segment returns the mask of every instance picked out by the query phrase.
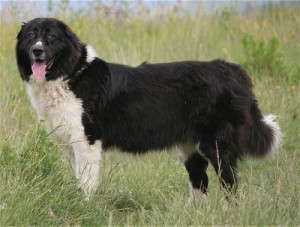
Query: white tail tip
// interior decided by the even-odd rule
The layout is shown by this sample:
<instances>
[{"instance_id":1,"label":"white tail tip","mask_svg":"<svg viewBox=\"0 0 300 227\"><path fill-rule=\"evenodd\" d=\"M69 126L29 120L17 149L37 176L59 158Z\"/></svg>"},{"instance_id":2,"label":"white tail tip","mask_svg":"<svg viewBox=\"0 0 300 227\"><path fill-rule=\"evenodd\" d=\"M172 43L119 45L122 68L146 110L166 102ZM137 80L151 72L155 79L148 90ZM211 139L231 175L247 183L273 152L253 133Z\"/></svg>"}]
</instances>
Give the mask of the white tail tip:
<instances>
[{"instance_id":1,"label":"white tail tip","mask_svg":"<svg viewBox=\"0 0 300 227\"><path fill-rule=\"evenodd\" d=\"M273 135L273 140L271 146L270 153L274 153L279 146L280 146L282 139L282 135L279 124L278 123L276 120L277 118L276 116L272 114L265 115L262 121L272 129Z\"/></svg>"}]
</instances>

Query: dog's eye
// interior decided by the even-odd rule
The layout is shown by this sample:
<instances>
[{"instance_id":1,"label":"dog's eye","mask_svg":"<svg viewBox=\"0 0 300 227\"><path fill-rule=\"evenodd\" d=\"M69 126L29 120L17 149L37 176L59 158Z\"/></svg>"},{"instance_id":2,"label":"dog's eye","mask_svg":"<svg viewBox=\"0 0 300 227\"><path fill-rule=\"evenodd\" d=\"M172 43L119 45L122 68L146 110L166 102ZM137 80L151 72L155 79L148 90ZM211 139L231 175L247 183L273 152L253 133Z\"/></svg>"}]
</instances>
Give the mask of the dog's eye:
<instances>
[{"instance_id":1,"label":"dog's eye","mask_svg":"<svg viewBox=\"0 0 300 227\"><path fill-rule=\"evenodd\" d=\"M55 35L51 34L48 34L47 36L47 40L50 41L52 41L56 38Z\"/></svg>"},{"instance_id":2,"label":"dog's eye","mask_svg":"<svg viewBox=\"0 0 300 227\"><path fill-rule=\"evenodd\" d=\"M29 33L28 36L29 40L32 40L36 38L36 34L34 33Z\"/></svg>"}]
</instances>

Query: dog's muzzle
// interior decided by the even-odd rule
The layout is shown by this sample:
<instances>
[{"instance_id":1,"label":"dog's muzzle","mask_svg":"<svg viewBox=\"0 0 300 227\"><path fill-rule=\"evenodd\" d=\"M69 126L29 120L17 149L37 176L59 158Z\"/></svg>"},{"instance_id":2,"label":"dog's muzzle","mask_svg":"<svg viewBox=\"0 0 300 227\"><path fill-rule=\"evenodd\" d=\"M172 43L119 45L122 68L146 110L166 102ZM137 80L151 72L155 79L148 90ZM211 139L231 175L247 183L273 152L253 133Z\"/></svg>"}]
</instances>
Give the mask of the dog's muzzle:
<instances>
[{"instance_id":1,"label":"dog's muzzle","mask_svg":"<svg viewBox=\"0 0 300 227\"><path fill-rule=\"evenodd\" d=\"M33 45L32 50L32 60L35 61L39 60L41 61L45 61L45 54L43 46L41 41L38 41L37 43Z\"/></svg>"}]
</instances>

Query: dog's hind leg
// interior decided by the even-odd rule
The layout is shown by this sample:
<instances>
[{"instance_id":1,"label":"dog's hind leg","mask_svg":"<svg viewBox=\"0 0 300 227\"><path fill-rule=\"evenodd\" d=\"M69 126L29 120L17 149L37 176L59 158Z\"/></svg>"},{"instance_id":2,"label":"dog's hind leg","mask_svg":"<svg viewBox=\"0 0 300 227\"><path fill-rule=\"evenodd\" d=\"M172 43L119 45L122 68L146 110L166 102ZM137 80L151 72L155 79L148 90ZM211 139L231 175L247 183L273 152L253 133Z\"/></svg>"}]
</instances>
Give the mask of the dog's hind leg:
<instances>
[{"instance_id":1,"label":"dog's hind leg","mask_svg":"<svg viewBox=\"0 0 300 227\"><path fill-rule=\"evenodd\" d=\"M189 203L197 203L201 201L206 194L207 193L208 181L208 177L206 171L208 166L208 162L197 150L196 146L192 145L182 145L179 147L181 155L181 158L189 175L190 185L190 196L188 202Z\"/></svg>"},{"instance_id":2,"label":"dog's hind leg","mask_svg":"<svg viewBox=\"0 0 300 227\"><path fill-rule=\"evenodd\" d=\"M204 142L201 143L201 149L205 153L205 157L209 159L212 164L214 168L216 173L219 177L221 185L230 193L232 192L234 193L237 186L237 163L238 157L236 152L233 151L237 149L234 145L222 140L215 140L208 143Z\"/></svg>"},{"instance_id":3,"label":"dog's hind leg","mask_svg":"<svg viewBox=\"0 0 300 227\"><path fill-rule=\"evenodd\" d=\"M96 190L99 183L99 177L100 165L102 146L101 141L97 140L94 144L90 145L87 141L79 141L72 143L72 147L74 152L75 160L75 174L77 179L79 179L79 185L83 190L88 200Z\"/></svg>"}]
</instances>

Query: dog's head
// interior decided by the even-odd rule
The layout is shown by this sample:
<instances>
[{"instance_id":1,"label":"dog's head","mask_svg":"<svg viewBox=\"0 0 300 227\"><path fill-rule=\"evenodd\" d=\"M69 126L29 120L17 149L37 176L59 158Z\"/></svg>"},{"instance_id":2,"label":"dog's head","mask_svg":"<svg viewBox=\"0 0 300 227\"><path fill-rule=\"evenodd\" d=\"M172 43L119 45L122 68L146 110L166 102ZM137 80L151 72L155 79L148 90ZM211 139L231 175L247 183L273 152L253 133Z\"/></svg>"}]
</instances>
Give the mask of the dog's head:
<instances>
[{"instance_id":1,"label":"dog's head","mask_svg":"<svg viewBox=\"0 0 300 227\"><path fill-rule=\"evenodd\" d=\"M32 74L36 79L40 79L52 80L61 77L70 76L74 71L81 55L81 51L82 45L75 34L71 31L69 27L59 20L52 18L36 18L24 24L17 36L16 55L18 65L21 76L23 80L28 81Z\"/></svg>"}]
</instances>

